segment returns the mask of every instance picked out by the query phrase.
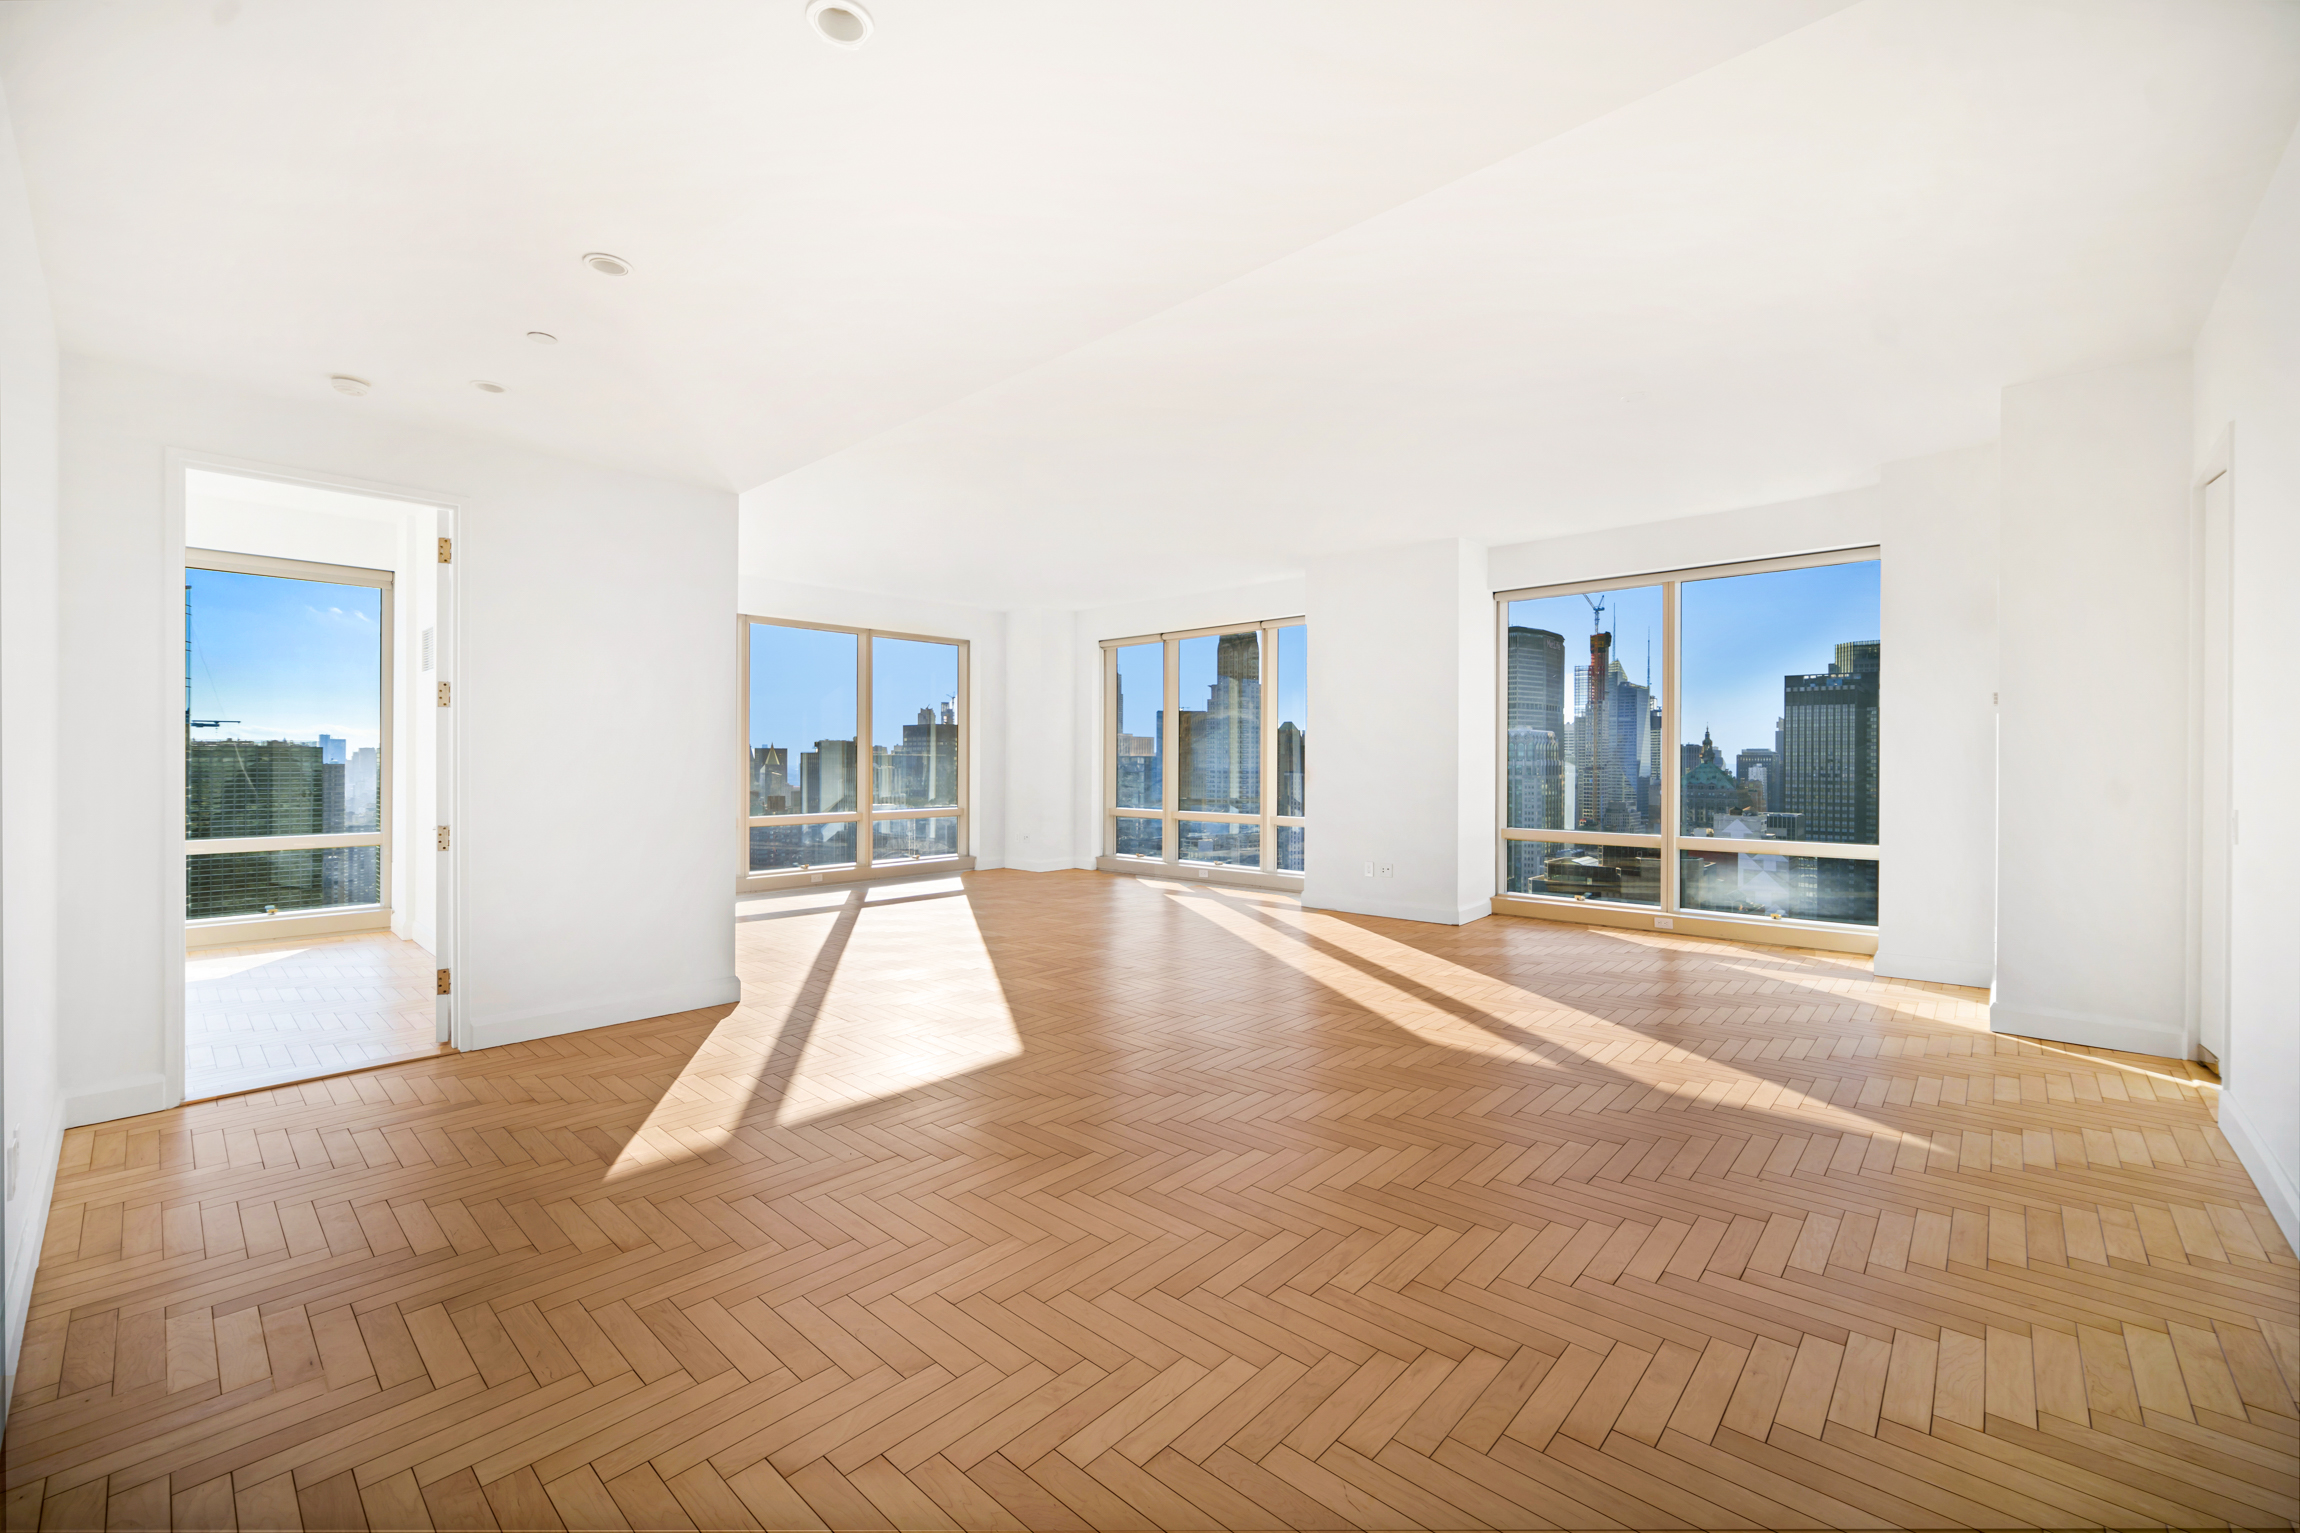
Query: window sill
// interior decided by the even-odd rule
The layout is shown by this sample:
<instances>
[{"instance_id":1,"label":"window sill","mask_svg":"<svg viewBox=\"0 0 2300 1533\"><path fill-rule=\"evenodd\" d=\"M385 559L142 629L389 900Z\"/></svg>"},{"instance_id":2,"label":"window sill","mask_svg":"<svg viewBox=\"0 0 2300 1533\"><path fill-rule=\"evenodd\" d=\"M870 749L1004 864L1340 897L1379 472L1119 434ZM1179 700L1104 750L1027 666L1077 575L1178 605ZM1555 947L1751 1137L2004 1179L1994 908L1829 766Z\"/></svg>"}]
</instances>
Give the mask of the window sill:
<instances>
[{"instance_id":1,"label":"window sill","mask_svg":"<svg viewBox=\"0 0 2300 1533\"><path fill-rule=\"evenodd\" d=\"M1140 877L1161 878L1190 883L1210 883L1281 890L1298 895L1302 891L1305 876L1301 873L1239 868L1208 864L1172 863L1142 858L1102 855L1096 859L1096 869L1102 872Z\"/></svg>"},{"instance_id":2,"label":"window sill","mask_svg":"<svg viewBox=\"0 0 2300 1533\"><path fill-rule=\"evenodd\" d=\"M224 947L317 936L391 930L392 912L388 906L375 904L324 908L307 911L209 918L185 922L186 949Z\"/></svg>"},{"instance_id":3,"label":"window sill","mask_svg":"<svg viewBox=\"0 0 2300 1533\"><path fill-rule=\"evenodd\" d=\"M866 868L851 867L779 870L765 873L747 873L737 878L737 894L750 894L798 887L878 881L898 878L971 872L976 868L973 855L914 859L876 863Z\"/></svg>"},{"instance_id":4,"label":"window sill","mask_svg":"<svg viewBox=\"0 0 2300 1533\"><path fill-rule=\"evenodd\" d=\"M1534 896L1504 894L1492 897L1492 913L1633 930L1819 950L1874 955L1878 942L1876 929L1826 923L1679 912L1665 914L1646 907L1581 902ZM1670 920L1669 928L1657 928L1656 920Z\"/></svg>"}]
</instances>

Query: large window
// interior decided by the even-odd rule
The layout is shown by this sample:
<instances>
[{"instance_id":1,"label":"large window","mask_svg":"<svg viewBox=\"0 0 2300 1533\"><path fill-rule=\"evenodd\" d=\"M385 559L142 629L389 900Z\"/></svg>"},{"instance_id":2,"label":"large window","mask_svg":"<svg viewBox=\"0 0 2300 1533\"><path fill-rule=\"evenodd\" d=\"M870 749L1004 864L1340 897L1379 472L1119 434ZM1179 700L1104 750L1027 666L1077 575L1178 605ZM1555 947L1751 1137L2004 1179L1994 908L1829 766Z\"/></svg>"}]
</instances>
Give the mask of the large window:
<instances>
[{"instance_id":1,"label":"large window","mask_svg":"<svg viewBox=\"0 0 2300 1533\"><path fill-rule=\"evenodd\" d=\"M1874 549L1501 595L1501 890L1509 895L1645 912L1875 928L1878 902L1879 565Z\"/></svg>"},{"instance_id":2,"label":"large window","mask_svg":"<svg viewBox=\"0 0 2300 1533\"><path fill-rule=\"evenodd\" d=\"M1281 620L1221 630L1105 641L1107 865L1132 869L1154 864L1297 876L1305 866L1308 630L1299 620Z\"/></svg>"},{"instance_id":3,"label":"large window","mask_svg":"<svg viewBox=\"0 0 2300 1533\"><path fill-rule=\"evenodd\" d=\"M959 858L966 853L965 744L966 643L960 641L745 619L747 727L743 772L747 879L768 881L832 873L847 877L901 870L926 860Z\"/></svg>"},{"instance_id":4,"label":"large window","mask_svg":"<svg viewBox=\"0 0 2300 1533\"><path fill-rule=\"evenodd\" d=\"M187 921L247 918L384 906L388 898L388 811L391 768L388 711L392 574L382 571L192 550L185 571L185 809Z\"/></svg>"}]
</instances>

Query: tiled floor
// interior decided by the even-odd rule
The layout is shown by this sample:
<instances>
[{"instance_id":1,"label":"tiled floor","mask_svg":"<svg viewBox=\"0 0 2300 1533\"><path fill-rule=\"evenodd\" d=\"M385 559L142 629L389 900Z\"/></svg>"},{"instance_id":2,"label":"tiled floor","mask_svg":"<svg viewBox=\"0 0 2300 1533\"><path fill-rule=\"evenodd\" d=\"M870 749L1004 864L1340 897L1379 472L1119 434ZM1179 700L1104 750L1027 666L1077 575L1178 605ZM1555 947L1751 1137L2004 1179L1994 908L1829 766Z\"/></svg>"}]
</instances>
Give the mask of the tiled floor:
<instances>
[{"instance_id":1,"label":"tiled floor","mask_svg":"<svg viewBox=\"0 0 2300 1533\"><path fill-rule=\"evenodd\" d=\"M186 1097L194 1100L436 1054L434 960L426 950L387 931L191 950L186 957Z\"/></svg>"},{"instance_id":2,"label":"tiled floor","mask_svg":"<svg viewBox=\"0 0 2300 1533\"><path fill-rule=\"evenodd\" d=\"M1990 1036L1978 992L1873 979L1864 960L1496 918L1460 930L1308 913L1275 895L1081 874L992 873L748 903L738 917L744 1004L210 1103L70 1134L6 1442L10 1527L1193 1528L2292 1526L2300 1272L2213 1122L2213 1087L2185 1065Z\"/></svg>"}]
</instances>

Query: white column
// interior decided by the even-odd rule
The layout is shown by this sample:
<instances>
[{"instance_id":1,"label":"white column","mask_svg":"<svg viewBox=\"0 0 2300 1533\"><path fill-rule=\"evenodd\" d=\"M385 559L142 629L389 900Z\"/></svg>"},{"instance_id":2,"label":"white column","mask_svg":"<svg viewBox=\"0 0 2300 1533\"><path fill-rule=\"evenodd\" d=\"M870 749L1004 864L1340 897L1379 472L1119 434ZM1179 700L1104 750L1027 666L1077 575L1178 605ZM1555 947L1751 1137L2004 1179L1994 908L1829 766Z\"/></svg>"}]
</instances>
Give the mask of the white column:
<instances>
[{"instance_id":1,"label":"white column","mask_svg":"<svg viewBox=\"0 0 2300 1533\"><path fill-rule=\"evenodd\" d=\"M1312 563L1307 577L1310 648L1305 905L1313 907L1458 925L1487 914L1494 887L1495 813L1496 626L1483 546L1459 540L1441 540L1332 556Z\"/></svg>"}]
</instances>

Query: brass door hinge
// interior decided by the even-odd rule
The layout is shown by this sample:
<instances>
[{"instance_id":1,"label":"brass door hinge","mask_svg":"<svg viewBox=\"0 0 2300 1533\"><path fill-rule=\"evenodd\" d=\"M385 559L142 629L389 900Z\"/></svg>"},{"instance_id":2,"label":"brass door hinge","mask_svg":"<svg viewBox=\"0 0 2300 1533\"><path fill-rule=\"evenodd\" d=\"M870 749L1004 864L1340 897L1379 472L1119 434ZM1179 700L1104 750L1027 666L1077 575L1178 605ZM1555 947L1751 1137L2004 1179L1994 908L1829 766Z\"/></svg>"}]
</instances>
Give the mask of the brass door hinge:
<instances>
[{"instance_id":1,"label":"brass door hinge","mask_svg":"<svg viewBox=\"0 0 2300 1533\"><path fill-rule=\"evenodd\" d=\"M451 707L451 696L450 683L442 681L437 684L437 704L441 707Z\"/></svg>"},{"instance_id":2,"label":"brass door hinge","mask_svg":"<svg viewBox=\"0 0 2300 1533\"><path fill-rule=\"evenodd\" d=\"M438 537L437 542L437 563L442 564L452 564L452 540L448 537Z\"/></svg>"},{"instance_id":3,"label":"brass door hinge","mask_svg":"<svg viewBox=\"0 0 2300 1533\"><path fill-rule=\"evenodd\" d=\"M447 968L439 968L436 972L436 995L451 995L451 970Z\"/></svg>"},{"instance_id":4,"label":"brass door hinge","mask_svg":"<svg viewBox=\"0 0 2300 1533\"><path fill-rule=\"evenodd\" d=\"M450 826L440 824L437 828L437 850L445 851L450 849Z\"/></svg>"}]
</instances>

